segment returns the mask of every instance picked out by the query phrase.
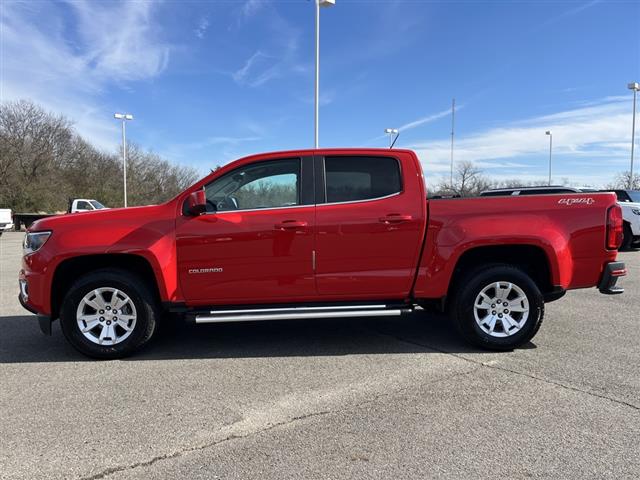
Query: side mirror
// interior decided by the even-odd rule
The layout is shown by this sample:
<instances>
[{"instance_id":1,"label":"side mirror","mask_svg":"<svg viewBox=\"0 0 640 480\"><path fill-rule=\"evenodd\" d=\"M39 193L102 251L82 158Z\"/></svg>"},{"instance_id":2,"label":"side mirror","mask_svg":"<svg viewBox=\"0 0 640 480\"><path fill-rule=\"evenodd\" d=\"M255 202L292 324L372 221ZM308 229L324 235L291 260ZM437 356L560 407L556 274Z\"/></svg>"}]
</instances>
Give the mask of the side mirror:
<instances>
[{"instance_id":1,"label":"side mirror","mask_svg":"<svg viewBox=\"0 0 640 480\"><path fill-rule=\"evenodd\" d=\"M188 198L188 211L192 216L197 216L205 212L207 203L205 190L198 190L191 193Z\"/></svg>"}]
</instances>

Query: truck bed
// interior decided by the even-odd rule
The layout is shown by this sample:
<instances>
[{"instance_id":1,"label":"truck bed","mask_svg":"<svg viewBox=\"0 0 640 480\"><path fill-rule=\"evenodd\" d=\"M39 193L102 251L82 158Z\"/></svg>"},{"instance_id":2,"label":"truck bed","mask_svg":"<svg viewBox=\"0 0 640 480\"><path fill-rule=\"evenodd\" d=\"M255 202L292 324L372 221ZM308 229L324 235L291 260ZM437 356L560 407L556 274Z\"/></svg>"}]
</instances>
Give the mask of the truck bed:
<instances>
[{"instance_id":1,"label":"truck bed","mask_svg":"<svg viewBox=\"0 0 640 480\"><path fill-rule=\"evenodd\" d=\"M462 254L477 245L513 246L522 245L533 245L549 258L552 286L565 289L580 288L597 284L606 262L615 260L616 252L605 249L606 215L607 209L616 203L615 195L610 193L572 193L568 194L548 194L524 196L459 198L428 200L428 225L425 248L421 261L414 294L418 297L441 297L446 295L446 289L456 264ZM509 259L509 255L505 254L505 260Z\"/></svg>"}]
</instances>

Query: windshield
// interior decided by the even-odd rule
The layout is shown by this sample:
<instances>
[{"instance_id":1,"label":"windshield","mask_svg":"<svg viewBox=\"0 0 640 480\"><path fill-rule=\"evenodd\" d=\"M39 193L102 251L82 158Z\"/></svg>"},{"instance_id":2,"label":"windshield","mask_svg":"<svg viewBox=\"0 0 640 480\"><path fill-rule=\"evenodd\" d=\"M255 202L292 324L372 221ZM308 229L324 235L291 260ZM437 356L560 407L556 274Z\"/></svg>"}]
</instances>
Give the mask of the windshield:
<instances>
[{"instance_id":1,"label":"windshield","mask_svg":"<svg viewBox=\"0 0 640 480\"><path fill-rule=\"evenodd\" d=\"M99 202L95 200L90 200L91 205L96 209L105 209L106 207Z\"/></svg>"},{"instance_id":2,"label":"windshield","mask_svg":"<svg viewBox=\"0 0 640 480\"><path fill-rule=\"evenodd\" d=\"M636 203L640 203L640 191L627 191L628 196L630 197L632 202Z\"/></svg>"}]
</instances>

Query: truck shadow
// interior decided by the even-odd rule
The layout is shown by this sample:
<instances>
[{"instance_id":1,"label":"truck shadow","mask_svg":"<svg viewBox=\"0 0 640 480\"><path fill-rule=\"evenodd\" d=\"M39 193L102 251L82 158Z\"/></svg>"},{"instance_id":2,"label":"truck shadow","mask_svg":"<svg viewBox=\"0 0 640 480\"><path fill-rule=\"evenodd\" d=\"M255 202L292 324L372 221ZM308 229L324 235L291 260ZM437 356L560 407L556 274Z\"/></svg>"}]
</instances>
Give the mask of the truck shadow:
<instances>
[{"instance_id":1,"label":"truck shadow","mask_svg":"<svg viewBox=\"0 0 640 480\"><path fill-rule=\"evenodd\" d=\"M436 314L426 314L421 312L394 319L347 319L282 321L195 325L179 321L165 321L153 342L141 352L122 361L190 359L245 358L304 356L325 356L420 353L481 353L485 351L471 347L462 342L444 316ZM0 316L0 326L3 332L0 338L0 363L61 362L91 361L73 349L64 338L58 322L54 322L52 337L45 337L39 330L35 316ZM526 348L536 348L531 342Z\"/></svg>"}]
</instances>

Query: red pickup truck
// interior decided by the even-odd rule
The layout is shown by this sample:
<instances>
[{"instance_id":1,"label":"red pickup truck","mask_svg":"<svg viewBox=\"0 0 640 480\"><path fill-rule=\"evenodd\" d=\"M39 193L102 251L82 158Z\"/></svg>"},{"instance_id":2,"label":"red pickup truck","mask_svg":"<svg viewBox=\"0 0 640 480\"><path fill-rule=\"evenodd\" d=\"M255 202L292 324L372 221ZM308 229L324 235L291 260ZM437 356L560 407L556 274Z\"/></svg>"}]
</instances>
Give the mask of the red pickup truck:
<instances>
[{"instance_id":1,"label":"red pickup truck","mask_svg":"<svg viewBox=\"0 0 640 480\"><path fill-rule=\"evenodd\" d=\"M105 210L52 217L36 221L25 236L23 266L19 276L20 300L24 307L38 315L43 332L50 334L52 320L60 317L63 334L79 351L96 358L117 358L131 353L149 341L163 312L174 312L198 323L314 318L395 316L419 307L447 311L455 327L468 342L490 349L511 349L530 341L542 323L544 303L556 300L568 290L597 286L602 293L622 293L616 279L626 274L625 265L615 259L623 236L621 212L613 193L596 193L428 200L420 162L412 150L326 149L280 152L252 156L227 164L163 205Z\"/></svg>"}]
</instances>

